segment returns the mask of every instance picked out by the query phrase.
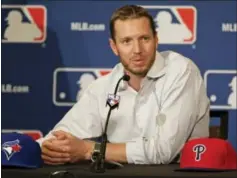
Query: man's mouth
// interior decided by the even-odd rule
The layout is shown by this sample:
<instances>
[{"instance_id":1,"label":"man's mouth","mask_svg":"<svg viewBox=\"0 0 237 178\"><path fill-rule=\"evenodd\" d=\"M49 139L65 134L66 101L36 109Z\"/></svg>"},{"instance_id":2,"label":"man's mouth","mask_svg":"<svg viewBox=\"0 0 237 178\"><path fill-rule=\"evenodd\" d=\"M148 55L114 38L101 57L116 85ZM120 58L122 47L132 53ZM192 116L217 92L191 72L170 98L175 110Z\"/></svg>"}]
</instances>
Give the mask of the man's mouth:
<instances>
[{"instance_id":1,"label":"man's mouth","mask_svg":"<svg viewBox=\"0 0 237 178\"><path fill-rule=\"evenodd\" d=\"M145 64L145 60L140 58L138 59L133 59L132 62L133 63L136 65L140 65L138 66L143 65Z\"/></svg>"}]
</instances>

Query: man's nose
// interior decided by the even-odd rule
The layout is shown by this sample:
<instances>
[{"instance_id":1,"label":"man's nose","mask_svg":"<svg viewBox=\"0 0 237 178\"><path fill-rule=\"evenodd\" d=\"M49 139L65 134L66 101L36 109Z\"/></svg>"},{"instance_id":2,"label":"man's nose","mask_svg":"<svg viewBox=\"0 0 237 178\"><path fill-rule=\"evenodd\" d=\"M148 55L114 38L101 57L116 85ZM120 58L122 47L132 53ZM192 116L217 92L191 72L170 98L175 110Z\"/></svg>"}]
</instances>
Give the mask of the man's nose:
<instances>
[{"instance_id":1,"label":"man's nose","mask_svg":"<svg viewBox=\"0 0 237 178\"><path fill-rule=\"evenodd\" d=\"M137 54L140 54L142 50L142 45L139 41L135 41L134 44L133 48L133 52Z\"/></svg>"}]
</instances>

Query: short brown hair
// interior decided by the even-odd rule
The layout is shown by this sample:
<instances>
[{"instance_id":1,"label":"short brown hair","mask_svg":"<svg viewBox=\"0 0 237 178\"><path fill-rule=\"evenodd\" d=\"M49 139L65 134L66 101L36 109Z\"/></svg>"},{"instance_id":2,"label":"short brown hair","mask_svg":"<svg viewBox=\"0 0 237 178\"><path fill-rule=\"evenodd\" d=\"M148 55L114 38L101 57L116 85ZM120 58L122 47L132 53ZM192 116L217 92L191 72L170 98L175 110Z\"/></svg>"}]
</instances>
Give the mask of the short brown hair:
<instances>
[{"instance_id":1,"label":"short brown hair","mask_svg":"<svg viewBox=\"0 0 237 178\"><path fill-rule=\"evenodd\" d=\"M135 5L126 5L122 7L121 7L114 12L111 17L110 22L110 33L111 37L115 42L115 32L114 25L116 20L121 20L134 19L144 17L148 18L149 22L150 22L150 26L154 35L156 35L156 31L155 24L153 18L143 7Z\"/></svg>"}]
</instances>

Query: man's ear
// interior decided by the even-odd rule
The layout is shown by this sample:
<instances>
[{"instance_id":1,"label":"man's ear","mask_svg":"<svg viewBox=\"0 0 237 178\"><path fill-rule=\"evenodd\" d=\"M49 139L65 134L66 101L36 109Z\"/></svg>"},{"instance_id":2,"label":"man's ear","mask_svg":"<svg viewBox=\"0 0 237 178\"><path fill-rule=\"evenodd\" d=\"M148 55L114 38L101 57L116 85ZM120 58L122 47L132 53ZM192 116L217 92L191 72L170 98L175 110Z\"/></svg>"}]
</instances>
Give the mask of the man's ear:
<instances>
[{"instance_id":1,"label":"man's ear","mask_svg":"<svg viewBox=\"0 0 237 178\"><path fill-rule=\"evenodd\" d=\"M116 44L112 38L109 39L110 46L115 55L118 56L118 51L116 45Z\"/></svg>"},{"instance_id":2,"label":"man's ear","mask_svg":"<svg viewBox=\"0 0 237 178\"><path fill-rule=\"evenodd\" d=\"M156 44L156 50L158 47L159 42L159 38L156 32L155 36Z\"/></svg>"}]
</instances>

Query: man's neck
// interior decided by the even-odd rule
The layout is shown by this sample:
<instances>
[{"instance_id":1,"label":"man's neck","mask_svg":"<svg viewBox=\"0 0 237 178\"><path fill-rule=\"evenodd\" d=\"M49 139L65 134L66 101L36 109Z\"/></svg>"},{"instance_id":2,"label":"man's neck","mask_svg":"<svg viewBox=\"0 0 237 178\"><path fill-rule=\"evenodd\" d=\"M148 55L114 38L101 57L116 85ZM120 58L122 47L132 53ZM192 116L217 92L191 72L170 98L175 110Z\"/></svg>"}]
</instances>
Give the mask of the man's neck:
<instances>
[{"instance_id":1,"label":"man's neck","mask_svg":"<svg viewBox=\"0 0 237 178\"><path fill-rule=\"evenodd\" d=\"M136 91L138 92L139 91L141 87L141 84L142 80L146 77L144 76L135 75L129 72L126 73L130 76L130 79L128 83L130 87L131 87Z\"/></svg>"}]
</instances>

